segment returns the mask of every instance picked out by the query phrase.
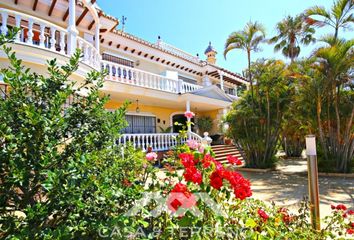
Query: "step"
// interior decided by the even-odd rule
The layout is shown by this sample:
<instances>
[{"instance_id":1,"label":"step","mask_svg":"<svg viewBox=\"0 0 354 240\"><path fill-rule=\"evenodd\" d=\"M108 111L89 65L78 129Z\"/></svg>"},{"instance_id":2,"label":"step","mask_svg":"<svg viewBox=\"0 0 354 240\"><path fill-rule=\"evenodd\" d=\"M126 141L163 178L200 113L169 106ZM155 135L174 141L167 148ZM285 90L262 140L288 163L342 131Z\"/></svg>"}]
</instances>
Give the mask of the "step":
<instances>
[{"instance_id":1,"label":"step","mask_svg":"<svg viewBox=\"0 0 354 240\"><path fill-rule=\"evenodd\" d=\"M238 150L234 150L230 152L223 152L215 153L215 156L220 157L226 157L230 155L238 157L239 156L241 156L241 154Z\"/></svg>"},{"instance_id":2,"label":"step","mask_svg":"<svg viewBox=\"0 0 354 240\"><path fill-rule=\"evenodd\" d=\"M213 151L216 155L219 154L226 153L224 154L228 153L230 154L235 153L239 153L240 151L235 148L231 149L223 150L215 150L217 151L213 150Z\"/></svg>"},{"instance_id":3,"label":"step","mask_svg":"<svg viewBox=\"0 0 354 240\"><path fill-rule=\"evenodd\" d=\"M231 145L214 145L210 147L213 149L222 149L231 148L235 148L235 146Z\"/></svg>"}]
</instances>

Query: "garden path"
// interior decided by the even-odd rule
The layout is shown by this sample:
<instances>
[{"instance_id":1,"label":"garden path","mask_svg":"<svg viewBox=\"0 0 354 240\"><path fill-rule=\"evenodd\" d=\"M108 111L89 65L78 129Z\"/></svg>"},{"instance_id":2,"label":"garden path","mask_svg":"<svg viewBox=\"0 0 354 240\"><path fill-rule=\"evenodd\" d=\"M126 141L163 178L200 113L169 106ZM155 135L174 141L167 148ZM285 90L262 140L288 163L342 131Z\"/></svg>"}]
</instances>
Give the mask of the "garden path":
<instances>
[{"instance_id":1,"label":"garden path","mask_svg":"<svg viewBox=\"0 0 354 240\"><path fill-rule=\"evenodd\" d=\"M287 159L280 162L280 163L276 171L264 173L246 172L241 172L245 177L250 180L252 185L253 197L259 199L264 200L269 202L274 201L277 205L287 207L290 209L297 209L302 198L308 195L307 174L307 164L306 159ZM319 176L320 208L321 218L330 214L331 210L329 205L342 203L348 207L354 209L354 178Z\"/></svg>"}]
</instances>

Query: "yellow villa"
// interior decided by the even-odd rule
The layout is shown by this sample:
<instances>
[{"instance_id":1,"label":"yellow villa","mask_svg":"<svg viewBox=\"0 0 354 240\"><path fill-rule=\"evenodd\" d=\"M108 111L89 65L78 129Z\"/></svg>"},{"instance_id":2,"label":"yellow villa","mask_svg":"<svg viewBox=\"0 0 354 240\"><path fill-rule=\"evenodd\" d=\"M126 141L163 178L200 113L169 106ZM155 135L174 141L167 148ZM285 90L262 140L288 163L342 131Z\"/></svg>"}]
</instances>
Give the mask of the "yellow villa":
<instances>
[{"instance_id":1,"label":"yellow villa","mask_svg":"<svg viewBox=\"0 0 354 240\"><path fill-rule=\"evenodd\" d=\"M18 27L22 30L17 36L12 46L23 63L34 71L45 74L46 70L45 64L47 60L56 58L60 64L64 64L77 47L83 51L83 58L79 70L70 78L74 81L81 81L89 71L107 69L108 73L101 94L109 94L111 99L106 106L107 110L114 110L127 100L131 102L127 115L129 125L119 141L120 145L130 141L136 146L145 150L149 145L157 151L166 150L175 144L174 137L178 131L178 126L174 126L174 121L185 121L184 112L191 111L196 114L193 121L198 121L198 117L209 116L213 119L213 127L209 135L221 134L219 127L221 119L233 101L237 101L237 87L241 85L249 86L247 80L239 75L216 65L216 52L210 42L205 51L205 57L194 56L167 43L158 36L156 42L152 43L117 29L119 22L116 18L108 15L98 7L94 0L25 0L2 0L0 4L1 22L1 33L5 34L12 27ZM191 138L202 140L203 134L195 126L189 130ZM4 53L0 53L0 67L5 67L8 63ZM0 81L0 87L7 92L6 85ZM170 134L164 131L170 127Z\"/></svg>"}]
</instances>

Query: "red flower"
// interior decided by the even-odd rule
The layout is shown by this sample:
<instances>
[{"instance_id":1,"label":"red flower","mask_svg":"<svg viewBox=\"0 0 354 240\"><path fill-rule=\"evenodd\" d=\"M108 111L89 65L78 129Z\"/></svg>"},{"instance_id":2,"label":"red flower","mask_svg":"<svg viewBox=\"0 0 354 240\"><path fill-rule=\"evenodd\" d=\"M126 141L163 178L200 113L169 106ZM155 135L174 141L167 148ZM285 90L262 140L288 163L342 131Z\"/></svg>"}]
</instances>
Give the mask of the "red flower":
<instances>
[{"instance_id":1,"label":"red flower","mask_svg":"<svg viewBox=\"0 0 354 240\"><path fill-rule=\"evenodd\" d=\"M181 161L185 168L187 168L193 166L194 166L194 155L189 153L182 153L178 155L180 156L178 157L182 160Z\"/></svg>"},{"instance_id":2,"label":"red flower","mask_svg":"<svg viewBox=\"0 0 354 240\"><path fill-rule=\"evenodd\" d=\"M354 229L348 229L347 228L346 233L350 235L354 234Z\"/></svg>"},{"instance_id":3,"label":"red flower","mask_svg":"<svg viewBox=\"0 0 354 240\"><path fill-rule=\"evenodd\" d=\"M354 211L352 210L348 210L347 214L352 215L354 215Z\"/></svg>"},{"instance_id":4,"label":"red flower","mask_svg":"<svg viewBox=\"0 0 354 240\"><path fill-rule=\"evenodd\" d=\"M237 158L236 156L229 155L227 156L227 160L228 160L230 164L242 165L242 161Z\"/></svg>"},{"instance_id":5,"label":"red flower","mask_svg":"<svg viewBox=\"0 0 354 240\"><path fill-rule=\"evenodd\" d=\"M209 168L209 165L210 167L212 161L215 161L211 155L210 154L206 154L203 158L202 163L204 168Z\"/></svg>"},{"instance_id":6,"label":"red flower","mask_svg":"<svg viewBox=\"0 0 354 240\"><path fill-rule=\"evenodd\" d=\"M341 216L344 218L347 218L347 213L345 213Z\"/></svg>"},{"instance_id":7,"label":"red flower","mask_svg":"<svg viewBox=\"0 0 354 240\"><path fill-rule=\"evenodd\" d=\"M202 174L193 166L189 166L191 167L186 168L184 175L185 180L191 182L198 184L201 184L202 182Z\"/></svg>"},{"instance_id":8,"label":"red flower","mask_svg":"<svg viewBox=\"0 0 354 240\"><path fill-rule=\"evenodd\" d=\"M336 207L335 205L331 205L331 209L333 210L337 208Z\"/></svg>"},{"instance_id":9,"label":"red flower","mask_svg":"<svg viewBox=\"0 0 354 240\"><path fill-rule=\"evenodd\" d=\"M261 209L258 209L258 212L259 216L264 220L262 221L267 221L267 220L269 217L267 213Z\"/></svg>"},{"instance_id":10,"label":"red flower","mask_svg":"<svg viewBox=\"0 0 354 240\"><path fill-rule=\"evenodd\" d=\"M351 222L350 224L351 228L354 228L354 222Z\"/></svg>"},{"instance_id":11,"label":"red flower","mask_svg":"<svg viewBox=\"0 0 354 240\"><path fill-rule=\"evenodd\" d=\"M223 186L223 179L217 171L216 171L212 173L210 177L210 185L214 188L218 190Z\"/></svg>"},{"instance_id":12,"label":"red flower","mask_svg":"<svg viewBox=\"0 0 354 240\"><path fill-rule=\"evenodd\" d=\"M338 204L340 205L337 205L336 209L339 210L341 210L346 211L347 209L348 208L344 205L342 204Z\"/></svg>"},{"instance_id":13,"label":"red flower","mask_svg":"<svg viewBox=\"0 0 354 240\"><path fill-rule=\"evenodd\" d=\"M172 211L176 211L181 207L186 208L190 208L194 206L195 206L196 202L194 195L188 190L187 186L181 183L179 183L175 185L175 186L171 191L167 200L168 208Z\"/></svg>"}]
</instances>

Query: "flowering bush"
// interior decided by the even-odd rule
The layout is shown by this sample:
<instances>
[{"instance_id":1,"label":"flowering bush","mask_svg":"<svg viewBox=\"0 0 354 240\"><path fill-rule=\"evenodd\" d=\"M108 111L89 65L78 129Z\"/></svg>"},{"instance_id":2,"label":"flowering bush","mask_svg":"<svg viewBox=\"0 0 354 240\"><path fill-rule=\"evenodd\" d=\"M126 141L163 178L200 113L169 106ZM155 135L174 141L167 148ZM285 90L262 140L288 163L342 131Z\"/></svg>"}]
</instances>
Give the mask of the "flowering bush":
<instances>
[{"instance_id":1,"label":"flowering bush","mask_svg":"<svg viewBox=\"0 0 354 240\"><path fill-rule=\"evenodd\" d=\"M137 236L147 238L153 236L162 239L184 239L188 238L195 239L329 239L341 236L349 237L354 232L353 211L348 209L343 205L331 206L333 213L324 219L321 231L316 231L311 228L308 205L306 201L302 202L298 213L292 213L289 209L266 204L261 201L250 198L252 194L250 182L237 172L215 160L215 156L209 146L203 146L204 150L200 151L201 147L199 143L189 140L186 144L179 146L168 154L171 164L165 164L164 177L153 179L149 186L149 190L158 192L167 199L162 203L165 207L159 216L152 216L145 213L156 211L156 202L146 205L134 222L141 223L134 226L140 226L144 223L143 227L132 230L135 234L133 238ZM229 155L228 160L230 164L240 164L240 160Z\"/></svg>"}]
</instances>

